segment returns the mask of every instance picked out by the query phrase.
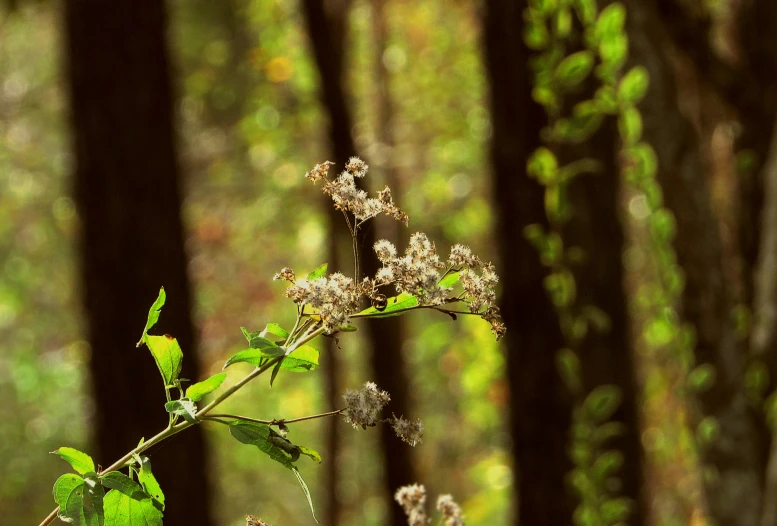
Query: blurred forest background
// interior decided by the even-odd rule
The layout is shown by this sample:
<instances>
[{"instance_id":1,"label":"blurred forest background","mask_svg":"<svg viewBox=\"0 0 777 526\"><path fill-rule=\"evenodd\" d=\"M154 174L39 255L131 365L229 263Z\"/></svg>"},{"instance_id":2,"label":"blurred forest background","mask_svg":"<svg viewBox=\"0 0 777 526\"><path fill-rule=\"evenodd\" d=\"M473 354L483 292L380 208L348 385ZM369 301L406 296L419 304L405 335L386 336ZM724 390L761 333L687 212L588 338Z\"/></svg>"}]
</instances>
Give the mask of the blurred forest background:
<instances>
[{"instance_id":1,"label":"blurred forest background","mask_svg":"<svg viewBox=\"0 0 777 526\"><path fill-rule=\"evenodd\" d=\"M404 239L414 231L429 233L441 254L461 242L497 265L507 337L497 344L483 321L422 313L364 326L322 354L322 367L312 374L282 374L271 391L262 379L228 402L229 413L288 419L340 407L342 392L371 380L392 394L391 411L425 421L425 442L412 450L381 428L354 431L340 419L293 425L294 441L320 450L324 464L299 462L324 525L404 525L405 519L391 497L400 484L424 483L431 497L451 492L463 507L468 525L777 525L777 396L777 135L777 4L771 0L630 0L598 19L610 1L576 0L119 0L5 0L0 13L0 495L0 523L36 524L52 510L51 486L67 466L47 452L66 445L90 452L104 467L167 422L157 375L147 350L134 348L149 306L163 284L169 295L159 330L177 336L186 355L183 376L197 380L219 371L227 357L244 346L239 328L294 321L294 309L271 278L281 267L347 269L352 265L342 221L303 175L317 162L359 155L369 163L372 189L390 184L399 206L410 215L410 230L378 220L365 239ZM276 526L312 523L296 479L216 426L198 426L151 457L168 499L166 525L242 525L248 512ZM549 81L542 69L593 44L597 70L576 80L571 61ZM596 173L576 175L557 167L584 158L596 161ZM637 66L631 91L618 79ZM544 144L551 158L532 153Z\"/></svg>"}]
</instances>

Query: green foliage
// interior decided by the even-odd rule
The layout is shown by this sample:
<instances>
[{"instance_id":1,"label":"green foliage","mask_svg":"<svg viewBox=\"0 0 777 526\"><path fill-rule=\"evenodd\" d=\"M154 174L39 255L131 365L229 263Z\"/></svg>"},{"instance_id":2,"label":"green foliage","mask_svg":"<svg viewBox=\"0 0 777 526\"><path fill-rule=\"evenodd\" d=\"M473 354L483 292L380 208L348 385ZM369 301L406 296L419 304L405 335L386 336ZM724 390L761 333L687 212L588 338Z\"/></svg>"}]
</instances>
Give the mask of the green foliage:
<instances>
[{"instance_id":1,"label":"green foliage","mask_svg":"<svg viewBox=\"0 0 777 526\"><path fill-rule=\"evenodd\" d=\"M273 460L294 472L308 500L314 519L315 514L309 490L294 463L299 459L301 453L306 455L318 462L322 462L319 453L307 448L300 448L274 431L267 425L237 420L230 423L229 428L231 435L237 440L242 443L256 446Z\"/></svg>"},{"instance_id":2,"label":"green foliage","mask_svg":"<svg viewBox=\"0 0 777 526\"><path fill-rule=\"evenodd\" d=\"M137 346L146 341L148 331L157 323L161 313L161 309L164 305L166 300L166 294L163 287L162 287L157 298L150 308L147 320L142 336Z\"/></svg>"},{"instance_id":3,"label":"green foliage","mask_svg":"<svg viewBox=\"0 0 777 526\"><path fill-rule=\"evenodd\" d=\"M145 342L152 354L162 377L166 387L172 387L178 378L182 366L183 354L176 338L169 335L159 336L151 336L149 335L145 337Z\"/></svg>"},{"instance_id":4,"label":"green foliage","mask_svg":"<svg viewBox=\"0 0 777 526\"><path fill-rule=\"evenodd\" d=\"M97 481L96 477L92 471L92 476L83 477L73 474L62 475L56 482L53 489L54 499L59 507L58 517L65 522L80 526L102 526L104 522L104 489Z\"/></svg>"},{"instance_id":5,"label":"green foliage","mask_svg":"<svg viewBox=\"0 0 777 526\"><path fill-rule=\"evenodd\" d=\"M186 388L185 397L195 402L198 401L208 394L218 389L226 378L226 373L218 373L203 381L194 384Z\"/></svg>"},{"instance_id":6,"label":"green foliage","mask_svg":"<svg viewBox=\"0 0 777 526\"><path fill-rule=\"evenodd\" d=\"M193 401L186 398L172 401L165 403L165 410L173 415L181 416L189 423L197 423L197 406Z\"/></svg>"},{"instance_id":7,"label":"green foliage","mask_svg":"<svg viewBox=\"0 0 777 526\"><path fill-rule=\"evenodd\" d=\"M584 50L572 54L564 58L557 66L555 72L555 79L559 86L564 89L569 89L578 85L588 76L592 69L594 64L594 55L590 51Z\"/></svg>"},{"instance_id":8,"label":"green foliage","mask_svg":"<svg viewBox=\"0 0 777 526\"><path fill-rule=\"evenodd\" d=\"M306 275L306 280L311 281L317 279L326 275L328 268L328 264L324 263Z\"/></svg>"},{"instance_id":9,"label":"green foliage","mask_svg":"<svg viewBox=\"0 0 777 526\"><path fill-rule=\"evenodd\" d=\"M117 472L111 472L102 477L102 485L113 489L105 495L104 501L105 519L104 526L162 526L163 513L155 506L154 501L149 497L140 485L125 475Z\"/></svg>"},{"instance_id":10,"label":"green foliage","mask_svg":"<svg viewBox=\"0 0 777 526\"><path fill-rule=\"evenodd\" d=\"M95 467L94 462L90 456L73 448L67 447L61 447L51 453L59 456L70 464L75 471L83 475L88 473L95 472Z\"/></svg>"},{"instance_id":11,"label":"green foliage","mask_svg":"<svg viewBox=\"0 0 777 526\"><path fill-rule=\"evenodd\" d=\"M400 295L388 298L386 308L382 310L372 307L366 309L353 316L353 318L368 315L372 318L382 318L400 315L406 309L414 307L418 305L418 299L414 296L408 293L401 293Z\"/></svg>"},{"instance_id":12,"label":"green foliage","mask_svg":"<svg viewBox=\"0 0 777 526\"><path fill-rule=\"evenodd\" d=\"M138 480L146 494L150 496L154 504L160 511L164 512L165 502L165 496L158 482L152 472L150 460L146 457L140 457L136 459L140 466L138 473Z\"/></svg>"}]
</instances>

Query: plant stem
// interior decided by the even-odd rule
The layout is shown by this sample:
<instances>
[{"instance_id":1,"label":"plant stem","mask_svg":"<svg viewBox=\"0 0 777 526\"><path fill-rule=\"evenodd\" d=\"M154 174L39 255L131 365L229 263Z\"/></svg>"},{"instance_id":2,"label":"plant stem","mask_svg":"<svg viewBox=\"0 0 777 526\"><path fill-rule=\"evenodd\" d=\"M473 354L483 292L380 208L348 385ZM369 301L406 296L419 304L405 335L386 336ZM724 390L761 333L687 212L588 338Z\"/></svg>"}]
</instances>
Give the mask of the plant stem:
<instances>
[{"instance_id":1,"label":"plant stem","mask_svg":"<svg viewBox=\"0 0 777 526\"><path fill-rule=\"evenodd\" d=\"M198 419L205 416L209 412L246 384L261 374L300 347L326 331L322 326L313 331L308 330L300 339L292 343L284 355L274 358L262 366L255 369L207 405L198 411L196 415ZM122 468L135 455L141 453L150 447L194 425L195 423L183 422L177 425L170 425L152 438L133 449L107 468L99 472L97 476L102 476L109 472ZM59 507L56 507L38 526L48 526L57 516ZM312 418L313 417L304 417L295 421ZM318 417L323 415L314 415Z\"/></svg>"},{"instance_id":2,"label":"plant stem","mask_svg":"<svg viewBox=\"0 0 777 526\"><path fill-rule=\"evenodd\" d=\"M346 409L341 409L337 410L293 419L276 419L270 420L256 419L254 418L231 414L212 414L206 417L206 419L227 418L269 425L273 425L286 424L321 418L338 415L342 413Z\"/></svg>"}]
</instances>

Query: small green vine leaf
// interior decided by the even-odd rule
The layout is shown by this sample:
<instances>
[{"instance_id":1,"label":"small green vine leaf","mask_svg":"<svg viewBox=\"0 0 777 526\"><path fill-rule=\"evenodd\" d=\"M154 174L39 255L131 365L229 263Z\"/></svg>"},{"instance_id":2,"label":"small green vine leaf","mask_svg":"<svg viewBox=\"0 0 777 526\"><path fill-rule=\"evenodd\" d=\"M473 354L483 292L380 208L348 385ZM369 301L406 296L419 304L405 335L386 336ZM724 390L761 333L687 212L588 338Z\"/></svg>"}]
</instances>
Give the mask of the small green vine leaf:
<instances>
[{"instance_id":1,"label":"small green vine leaf","mask_svg":"<svg viewBox=\"0 0 777 526\"><path fill-rule=\"evenodd\" d=\"M92 458L88 455L76 449L68 447L61 447L51 453L59 456L70 464L75 471L83 475L95 471L95 465Z\"/></svg>"}]
</instances>

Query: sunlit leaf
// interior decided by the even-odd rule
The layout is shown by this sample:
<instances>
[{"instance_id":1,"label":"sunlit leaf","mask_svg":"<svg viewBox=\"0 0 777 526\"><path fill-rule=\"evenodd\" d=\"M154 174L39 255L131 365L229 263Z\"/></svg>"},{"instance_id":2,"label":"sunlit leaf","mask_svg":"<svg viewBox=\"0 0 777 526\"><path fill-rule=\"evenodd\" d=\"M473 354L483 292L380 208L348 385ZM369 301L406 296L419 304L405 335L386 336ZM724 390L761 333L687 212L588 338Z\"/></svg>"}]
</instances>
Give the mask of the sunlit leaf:
<instances>
[{"instance_id":1,"label":"sunlit leaf","mask_svg":"<svg viewBox=\"0 0 777 526\"><path fill-rule=\"evenodd\" d=\"M133 482L137 490L122 491L118 488L108 492L104 499L105 521L104 526L162 526L163 513L154 506L152 499L147 496L137 484Z\"/></svg>"},{"instance_id":2,"label":"sunlit leaf","mask_svg":"<svg viewBox=\"0 0 777 526\"><path fill-rule=\"evenodd\" d=\"M322 463L322 458L320 454L316 451L302 446L297 446L300 453L309 457L318 463Z\"/></svg>"},{"instance_id":3,"label":"sunlit leaf","mask_svg":"<svg viewBox=\"0 0 777 526\"><path fill-rule=\"evenodd\" d=\"M289 337L289 333L278 324L276 323L268 323L265 328L260 335L266 337L270 334L277 336L277 337L285 339ZM249 337L249 342L251 341Z\"/></svg>"},{"instance_id":4,"label":"sunlit leaf","mask_svg":"<svg viewBox=\"0 0 777 526\"><path fill-rule=\"evenodd\" d=\"M104 490L97 481L96 477L83 478L74 474L65 474L58 478L54 486L53 493L55 501L59 505L58 517L64 522L80 526L104 526Z\"/></svg>"},{"instance_id":5,"label":"sunlit leaf","mask_svg":"<svg viewBox=\"0 0 777 526\"><path fill-rule=\"evenodd\" d=\"M460 272L450 272L440 280L439 285L442 288L452 288L455 284L459 282L460 276Z\"/></svg>"},{"instance_id":6,"label":"sunlit leaf","mask_svg":"<svg viewBox=\"0 0 777 526\"><path fill-rule=\"evenodd\" d=\"M150 308L145 327L142 336L137 345L140 346L146 339L148 330L150 330L157 322L160 316L161 310L165 303L166 299L166 294L164 289L162 286L157 298Z\"/></svg>"},{"instance_id":7,"label":"sunlit leaf","mask_svg":"<svg viewBox=\"0 0 777 526\"><path fill-rule=\"evenodd\" d=\"M418 298L408 293L403 293L398 296L388 298L386 307L384 310L380 311L373 307L368 308L355 315L359 317L364 316L368 316L372 318L379 318L400 315L403 310L414 307L418 305Z\"/></svg>"},{"instance_id":8,"label":"sunlit leaf","mask_svg":"<svg viewBox=\"0 0 777 526\"><path fill-rule=\"evenodd\" d=\"M280 368L292 372L306 372L311 371L317 368L319 364L319 351L311 345L303 345L295 350L282 361Z\"/></svg>"},{"instance_id":9,"label":"sunlit leaf","mask_svg":"<svg viewBox=\"0 0 777 526\"><path fill-rule=\"evenodd\" d=\"M624 75L619 84L617 91L619 100L628 103L635 104L641 100L645 95L649 86L649 75L645 66L635 66Z\"/></svg>"},{"instance_id":10,"label":"sunlit leaf","mask_svg":"<svg viewBox=\"0 0 777 526\"><path fill-rule=\"evenodd\" d=\"M306 280L311 281L319 278L325 276L328 268L328 264L324 263L312 271L307 274Z\"/></svg>"},{"instance_id":11,"label":"sunlit leaf","mask_svg":"<svg viewBox=\"0 0 777 526\"><path fill-rule=\"evenodd\" d=\"M166 386L171 386L180 373L182 365L183 354L176 338L169 335L157 336L148 335L145 340L148 347L152 354L165 383Z\"/></svg>"},{"instance_id":12,"label":"sunlit leaf","mask_svg":"<svg viewBox=\"0 0 777 526\"><path fill-rule=\"evenodd\" d=\"M208 394L217 389L222 384L226 377L226 373L218 373L203 381L192 385L187 388L185 393L185 397L190 399L194 402L198 401Z\"/></svg>"},{"instance_id":13,"label":"sunlit leaf","mask_svg":"<svg viewBox=\"0 0 777 526\"><path fill-rule=\"evenodd\" d=\"M68 447L60 447L60 448L50 453L52 454L56 454L69 463L75 471L83 475L95 471L95 465L92 458L88 455L76 449Z\"/></svg>"},{"instance_id":14,"label":"sunlit leaf","mask_svg":"<svg viewBox=\"0 0 777 526\"><path fill-rule=\"evenodd\" d=\"M138 481L146 492L151 498L156 507L161 511L164 511L165 505L165 496L156 478L152 473L150 461L147 457L142 457L141 460L140 470L138 472Z\"/></svg>"},{"instance_id":15,"label":"sunlit leaf","mask_svg":"<svg viewBox=\"0 0 777 526\"><path fill-rule=\"evenodd\" d=\"M592 69L594 64L594 55L588 50L574 53L564 58L555 70L555 77L557 81L562 87L571 88L577 85L581 82L588 76Z\"/></svg>"}]
</instances>

